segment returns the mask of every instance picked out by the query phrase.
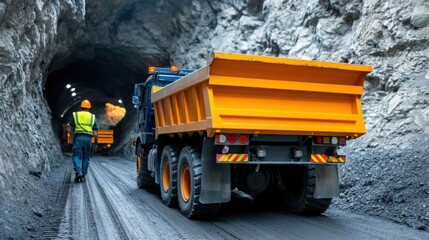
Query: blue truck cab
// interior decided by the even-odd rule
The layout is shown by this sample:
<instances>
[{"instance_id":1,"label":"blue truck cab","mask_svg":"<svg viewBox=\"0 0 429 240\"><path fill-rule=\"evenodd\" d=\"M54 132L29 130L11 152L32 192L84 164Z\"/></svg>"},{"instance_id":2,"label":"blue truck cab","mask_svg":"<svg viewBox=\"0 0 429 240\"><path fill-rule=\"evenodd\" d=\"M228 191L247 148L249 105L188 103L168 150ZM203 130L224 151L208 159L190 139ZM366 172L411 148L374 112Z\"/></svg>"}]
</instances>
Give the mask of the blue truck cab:
<instances>
[{"instance_id":1,"label":"blue truck cab","mask_svg":"<svg viewBox=\"0 0 429 240\"><path fill-rule=\"evenodd\" d=\"M134 94L132 100L134 107L138 110L137 117L137 129L138 135L135 142L142 145L144 149L151 148L155 139L155 127L154 110L151 101L151 90L153 86L160 86L162 87L167 85L194 71L191 69L179 69L174 66L170 68L150 67L148 72L149 76L144 83L135 84L134 89Z\"/></svg>"}]
</instances>

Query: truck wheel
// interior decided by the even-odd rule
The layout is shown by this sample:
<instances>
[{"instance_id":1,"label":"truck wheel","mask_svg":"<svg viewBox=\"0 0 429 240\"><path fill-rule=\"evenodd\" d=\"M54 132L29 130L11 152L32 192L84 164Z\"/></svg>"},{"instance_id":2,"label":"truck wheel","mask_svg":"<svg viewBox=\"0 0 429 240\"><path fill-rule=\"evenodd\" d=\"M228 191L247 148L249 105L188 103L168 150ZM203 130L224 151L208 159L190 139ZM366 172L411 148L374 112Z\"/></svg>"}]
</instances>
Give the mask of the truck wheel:
<instances>
[{"instance_id":1,"label":"truck wheel","mask_svg":"<svg viewBox=\"0 0 429 240\"><path fill-rule=\"evenodd\" d=\"M161 157L160 170L160 187L161 197L162 201L166 206L173 207L177 205L177 167L178 151L174 146L168 145L163 148Z\"/></svg>"},{"instance_id":2,"label":"truck wheel","mask_svg":"<svg viewBox=\"0 0 429 240\"><path fill-rule=\"evenodd\" d=\"M140 144L137 149L136 167L137 173L137 184L139 188L153 188L155 185L154 179L152 178L151 174L147 168L148 154L145 153Z\"/></svg>"},{"instance_id":3,"label":"truck wheel","mask_svg":"<svg viewBox=\"0 0 429 240\"><path fill-rule=\"evenodd\" d=\"M282 207L289 211L297 214L308 215L315 215L320 214L326 211L329 206L331 202L332 198L320 199L316 199L313 197L315 189L315 178L316 170L314 166L291 166L284 169L281 173L285 186L285 191L282 191L281 202L282 200Z\"/></svg>"},{"instance_id":4,"label":"truck wheel","mask_svg":"<svg viewBox=\"0 0 429 240\"><path fill-rule=\"evenodd\" d=\"M219 211L221 204L204 204L200 203L199 199L201 188L201 176L202 172L201 157L200 149L188 146L183 148L180 154L178 168L179 175L178 176L178 200L181 213L188 218L198 218L215 216Z\"/></svg>"}]
</instances>

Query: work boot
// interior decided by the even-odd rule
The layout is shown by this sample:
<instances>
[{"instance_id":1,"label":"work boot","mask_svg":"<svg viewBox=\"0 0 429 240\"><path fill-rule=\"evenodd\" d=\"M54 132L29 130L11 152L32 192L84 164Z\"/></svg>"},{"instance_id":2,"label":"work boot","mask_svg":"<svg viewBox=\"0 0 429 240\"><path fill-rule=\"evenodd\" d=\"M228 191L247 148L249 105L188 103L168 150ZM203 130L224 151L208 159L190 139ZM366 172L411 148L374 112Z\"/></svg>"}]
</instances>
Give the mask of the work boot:
<instances>
[{"instance_id":1,"label":"work boot","mask_svg":"<svg viewBox=\"0 0 429 240\"><path fill-rule=\"evenodd\" d=\"M80 178L81 182L85 182L86 178L85 180L85 176L81 176L81 180Z\"/></svg>"},{"instance_id":2,"label":"work boot","mask_svg":"<svg viewBox=\"0 0 429 240\"><path fill-rule=\"evenodd\" d=\"M84 176L80 175L77 175L75 179L75 182L82 182L82 177Z\"/></svg>"}]
</instances>

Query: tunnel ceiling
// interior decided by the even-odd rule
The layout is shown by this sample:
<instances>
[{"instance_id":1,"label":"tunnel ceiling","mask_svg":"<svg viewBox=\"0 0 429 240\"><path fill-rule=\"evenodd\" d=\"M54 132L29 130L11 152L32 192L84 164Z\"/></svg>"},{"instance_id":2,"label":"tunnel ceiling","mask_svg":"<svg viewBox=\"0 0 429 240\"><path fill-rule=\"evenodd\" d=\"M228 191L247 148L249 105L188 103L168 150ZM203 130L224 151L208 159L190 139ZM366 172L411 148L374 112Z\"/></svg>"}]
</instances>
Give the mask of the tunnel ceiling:
<instances>
[{"instance_id":1,"label":"tunnel ceiling","mask_svg":"<svg viewBox=\"0 0 429 240\"><path fill-rule=\"evenodd\" d=\"M175 16L177 4L164 4L170 1L142 1L122 0L116 2L113 7L111 2L95 1L88 2L85 24L66 41L72 41L71 48L59 51L54 57L48 69L49 74L44 84L44 95L52 112L53 117L59 119L69 117L71 111L76 110L83 99L89 99L95 107L103 107L106 102L119 105L119 98L123 101L122 105L129 109L132 105L131 100L134 84L143 81L146 77L148 65L166 66L170 65L170 50L173 40L186 24L178 25ZM72 96L71 88L75 89L76 96ZM70 89L65 88L67 84L71 85Z\"/></svg>"},{"instance_id":2,"label":"tunnel ceiling","mask_svg":"<svg viewBox=\"0 0 429 240\"><path fill-rule=\"evenodd\" d=\"M148 63L151 59L140 59L124 52L117 52L106 49L98 49L93 58L87 60L83 59L76 60L53 72L49 75L44 88L44 95L47 100L52 112L53 116L59 118L70 115L70 110L75 110L82 99L89 99L96 106L102 106L107 102L118 105L129 106L134 84L146 78L146 71ZM70 88L65 87L70 83ZM117 101L122 100L122 104ZM72 96L73 91L76 95Z\"/></svg>"}]
</instances>

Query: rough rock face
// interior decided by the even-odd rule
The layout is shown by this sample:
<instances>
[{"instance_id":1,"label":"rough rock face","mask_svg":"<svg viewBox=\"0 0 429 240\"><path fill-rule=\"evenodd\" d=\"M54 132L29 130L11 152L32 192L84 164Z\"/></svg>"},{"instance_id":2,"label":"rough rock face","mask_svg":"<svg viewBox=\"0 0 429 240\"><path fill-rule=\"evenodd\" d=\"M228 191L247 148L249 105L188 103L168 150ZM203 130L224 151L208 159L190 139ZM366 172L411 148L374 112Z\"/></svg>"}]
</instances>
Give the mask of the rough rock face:
<instances>
[{"instance_id":1,"label":"rough rock face","mask_svg":"<svg viewBox=\"0 0 429 240\"><path fill-rule=\"evenodd\" d=\"M51 164L61 158L59 143L53 136L49 112L42 95L43 83L48 65L56 52L66 50L74 39L66 36L73 34L78 34L78 29L73 27L84 21L85 13L83 1L66 1L61 5L57 2L44 3L43 1L14 1L9 0L0 2L0 85L2 86L0 94L0 185L1 197L12 198L19 197L29 186L22 184L29 172L38 172L50 170Z\"/></svg>"},{"instance_id":2,"label":"rough rock face","mask_svg":"<svg viewBox=\"0 0 429 240\"><path fill-rule=\"evenodd\" d=\"M20 193L32 188L28 184L29 172L48 171L61 157L59 145L51 128L50 112L42 93L47 76L53 71L64 67L77 59L92 59L96 54L112 66L123 66L123 70L137 74L149 64L157 65L173 63L183 67L197 68L204 65L208 54L212 50L232 52L369 64L375 68L366 81L363 103L368 134L352 142L343 151L349 155L349 161L341 170L342 194L335 204L339 207L381 216L422 229L429 225L429 161L427 157L429 142L429 2L421 0L391 1L365 0L242 0L202 1L194 0L172 1L104 0L26 1L0 0L0 133L0 196L6 199L19 198ZM125 142L130 140L133 113L128 105L129 115L120 134ZM127 154L131 151L125 144L119 144ZM136 80L118 80L132 85Z\"/></svg>"}]
</instances>

